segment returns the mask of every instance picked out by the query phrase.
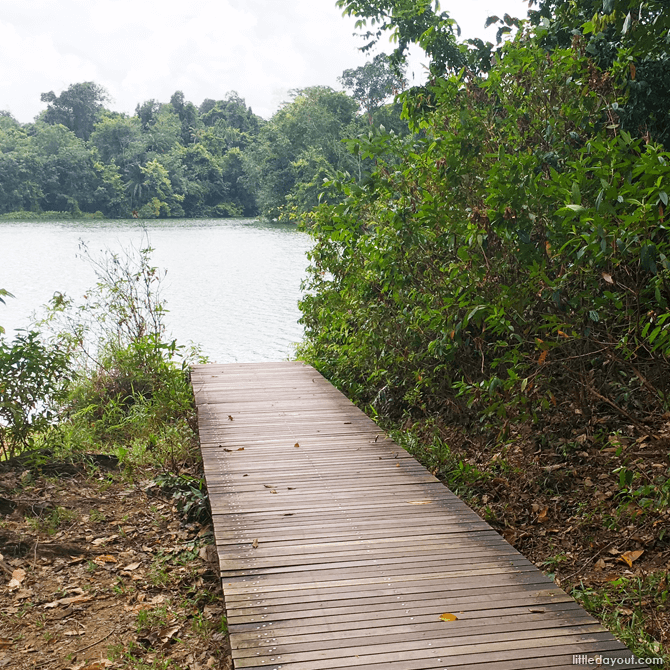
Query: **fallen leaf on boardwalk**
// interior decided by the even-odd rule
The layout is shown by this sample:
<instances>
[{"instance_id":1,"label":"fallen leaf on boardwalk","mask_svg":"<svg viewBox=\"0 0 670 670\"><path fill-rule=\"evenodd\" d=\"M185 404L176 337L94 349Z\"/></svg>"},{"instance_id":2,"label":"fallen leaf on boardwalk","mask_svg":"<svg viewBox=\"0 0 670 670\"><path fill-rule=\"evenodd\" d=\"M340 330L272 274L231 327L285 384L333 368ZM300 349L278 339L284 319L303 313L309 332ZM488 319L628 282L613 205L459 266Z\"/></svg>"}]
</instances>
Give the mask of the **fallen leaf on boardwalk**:
<instances>
[{"instance_id":1,"label":"fallen leaf on boardwalk","mask_svg":"<svg viewBox=\"0 0 670 670\"><path fill-rule=\"evenodd\" d=\"M270 493L271 492L273 494L277 494L277 491L275 489L271 489Z\"/></svg>"},{"instance_id":2,"label":"fallen leaf on boardwalk","mask_svg":"<svg viewBox=\"0 0 670 670\"><path fill-rule=\"evenodd\" d=\"M87 602L93 600L93 596L76 596L64 598L48 603L43 606L45 609L49 609L54 608L60 605L67 605L80 603Z\"/></svg>"},{"instance_id":3,"label":"fallen leaf on boardwalk","mask_svg":"<svg viewBox=\"0 0 670 670\"><path fill-rule=\"evenodd\" d=\"M231 452L234 450L227 448L222 449L226 452Z\"/></svg>"},{"instance_id":4,"label":"fallen leaf on boardwalk","mask_svg":"<svg viewBox=\"0 0 670 670\"><path fill-rule=\"evenodd\" d=\"M9 592L19 589L22 583L26 576L26 572L22 569L18 568L12 572L12 578L8 585Z\"/></svg>"},{"instance_id":5,"label":"fallen leaf on boardwalk","mask_svg":"<svg viewBox=\"0 0 670 670\"><path fill-rule=\"evenodd\" d=\"M230 415L228 415L228 419L231 421L233 421L234 420L232 416Z\"/></svg>"},{"instance_id":6,"label":"fallen leaf on boardwalk","mask_svg":"<svg viewBox=\"0 0 670 670\"><path fill-rule=\"evenodd\" d=\"M242 451L246 449L243 447L239 448L238 447L237 451Z\"/></svg>"},{"instance_id":7,"label":"fallen leaf on boardwalk","mask_svg":"<svg viewBox=\"0 0 670 670\"><path fill-rule=\"evenodd\" d=\"M92 560L98 565L102 565L106 563L116 563L117 559L111 555L101 555Z\"/></svg>"},{"instance_id":8,"label":"fallen leaf on boardwalk","mask_svg":"<svg viewBox=\"0 0 670 670\"><path fill-rule=\"evenodd\" d=\"M264 487L267 488L271 489L274 488L274 485L271 485L263 484Z\"/></svg>"},{"instance_id":9,"label":"fallen leaf on boardwalk","mask_svg":"<svg viewBox=\"0 0 670 670\"><path fill-rule=\"evenodd\" d=\"M137 569L140 565L139 561L128 565L121 569L124 571L133 571Z\"/></svg>"},{"instance_id":10,"label":"fallen leaf on boardwalk","mask_svg":"<svg viewBox=\"0 0 670 670\"><path fill-rule=\"evenodd\" d=\"M545 613L545 610L540 608L529 608L528 611L532 613Z\"/></svg>"},{"instance_id":11,"label":"fallen leaf on boardwalk","mask_svg":"<svg viewBox=\"0 0 670 670\"><path fill-rule=\"evenodd\" d=\"M249 475L248 474L244 474L243 477L248 477Z\"/></svg>"},{"instance_id":12,"label":"fallen leaf on boardwalk","mask_svg":"<svg viewBox=\"0 0 670 670\"><path fill-rule=\"evenodd\" d=\"M295 443L294 446L295 448L299 448L300 447L299 443Z\"/></svg>"},{"instance_id":13,"label":"fallen leaf on boardwalk","mask_svg":"<svg viewBox=\"0 0 670 670\"><path fill-rule=\"evenodd\" d=\"M407 504L416 505L422 505L429 504L433 501L407 501Z\"/></svg>"},{"instance_id":14,"label":"fallen leaf on boardwalk","mask_svg":"<svg viewBox=\"0 0 670 670\"><path fill-rule=\"evenodd\" d=\"M450 622L458 620L458 618L456 615L449 613L445 613L441 615L440 615L439 619L446 622Z\"/></svg>"},{"instance_id":15,"label":"fallen leaf on boardwalk","mask_svg":"<svg viewBox=\"0 0 670 670\"><path fill-rule=\"evenodd\" d=\"M395 467L400 467L400 464L398 463L396 463Z\"/></svg>"},{"instance_id":16,"label":"fallen leaf on boardwalk","mask_svg":"<svg viewBox=\"0 0 670 670\"><path fill-rule=\"evenodd\" d=\"M254 548L258 548L259 543L258 538L255 538L252 543L252 547Z\"/></svg>"},{"instance_id":17,"label":"fallen leaf on boardwalk","mask_svg":"<svg viewBox=\"0 0 670 670\"><path fill-rule=\"evenodd\" d=\"M287 487L288 490L295 490L295 487Z\"/></svg>"},{"instance_id":18,"label":"fallen leaf on boardwalk","mask_svg":"<svg viewBox=\"0 0 670 670\"><path fill-rule=\"evenodd\" d=\"M629 551L622 554L618 559L626 563L630 567L632 567L632 563L640 557L644 552L644 550L639 550L635 551Z\"/></svg>"}]
</instances>

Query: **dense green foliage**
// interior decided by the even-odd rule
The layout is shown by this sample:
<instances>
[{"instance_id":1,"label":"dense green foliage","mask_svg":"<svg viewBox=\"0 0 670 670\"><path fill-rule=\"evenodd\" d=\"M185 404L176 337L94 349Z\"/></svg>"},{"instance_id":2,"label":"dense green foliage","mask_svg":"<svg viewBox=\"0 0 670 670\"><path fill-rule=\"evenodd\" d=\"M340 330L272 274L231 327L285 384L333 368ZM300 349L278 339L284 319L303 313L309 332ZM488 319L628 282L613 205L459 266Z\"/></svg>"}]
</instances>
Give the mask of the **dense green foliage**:
<instances>
[{"instance_id":1,"label":"dense green foliage","mask_svg":"<svg viewBox=\"0 0 670 670\"><path fill-rule=\"evenodd\" d=\"M80 304L56 293L46 318L38 324L39 330L17 336L11 344L0 337L0 458L4 460L24 452L28 454L59 451L67 454L100 451L115 454L125 464L150 461L174 469L194 456L197 443L194 405L189 376L189 364L200 359L197 349L187 349L166 338L164 320L166 309L160 295L161 273L150 264L150 246L117 254L108 253L100 258L84 255L97 274L97 284L89 290Z\"/></svg>"},{"instance_id":2,"label":"dense green foliage","mask_svg":"<svg viewBox=\"0 0 670 670\"><path fill-rule=\"evenodd\" d=\"M377 163L371 174L359 184L341 178L330 185L342 192L343 202L319 207L309 218L316 240L303 308L307 337L301 354L348 390L351 396L391 415L442 412L504 427L513 419L530 419L537 423L562 403L576 403L581 412L599 404L633 419L666 405L668 392L670 243L666 225L670 155L646 134L637 137L623 129L619 111L628 98L611 73L600 68L588 54L588 41L576 34L567 46L547 45L545 25L536 30L523 29L507 44L489 50L497 56L484 77L473 68L480 45L461 45L458 49L471 66L455 69L462 61L438 62L428 86L404 93L405 111L413 126L426 134L402 138L380 134L351 143L354 153ZM420 3L347 3L375 7L421 5Z\"/></svg>"},{"instance_id":3,"label":"dense green foliage","mask_svg":"<svg viewBox=\"0 0 670 670\"><path fill-rule=\"evenodd\" d=\"M408 132L399 118L400 107L381 104L389 99L388 84L399 80L390 73L387 57L379 55L368 69L345 73L347 85L354 89L355 98L324 86L292 91L292 98L268 122L258 117L234 91L221 100L206 99L198 108L178 90L166 104L151 99L136 107L133 117L105 109L106 91L92 82L73 84L58 96L52 91L41 96L48 105L32 124L20 124L7 113L0 113L0 217L36 217L60 212L73 217L90 216L131 218L263 216L272 219L292 219L317 204L324 180L343 170L360 173L358 161L347 152L340 140L360 133L370 124L383 124L400 132Z\"/></svg>"},{"instance_id":4,"label":"dense green foliage","mask_svg":"<svg viewBox=\"0 0 670 670\"><path fill-rule=\"evenodd\" d=\"M36 435L49 429L56 418L58 403L66 397L67 382L70 378L69 357L60 347L44 345L36 331L24 334L19 334L11 344L0 338L0 458L7 459L32 446Z\"/></svg>"}]
</instances>

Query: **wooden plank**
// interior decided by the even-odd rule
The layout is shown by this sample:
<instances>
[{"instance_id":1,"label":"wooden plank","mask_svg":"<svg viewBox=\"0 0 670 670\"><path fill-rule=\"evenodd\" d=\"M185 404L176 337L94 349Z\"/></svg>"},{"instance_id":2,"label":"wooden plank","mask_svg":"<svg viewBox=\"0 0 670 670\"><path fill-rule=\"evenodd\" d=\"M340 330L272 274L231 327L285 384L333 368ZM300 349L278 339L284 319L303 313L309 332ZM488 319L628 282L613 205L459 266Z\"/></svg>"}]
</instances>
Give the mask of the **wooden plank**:
<instances>
[{"instance_id":1,"label":"wooden plank","mask_svg":"<svg viewBox=\"0 0 670 670\"><path fill-rule=\"evenodd\" d=\"M599 654L622 661L633 656L568 597L312 368L300 362L193 366L192 379L197 407L205 474L208 483L235 668L287 670L424 670L446 668L505 670L573 667L572 654ZM447 611L458 619L448 623L438 618ZM644 667L623 661L618 667Z\"/></svg>"}]
</instances>

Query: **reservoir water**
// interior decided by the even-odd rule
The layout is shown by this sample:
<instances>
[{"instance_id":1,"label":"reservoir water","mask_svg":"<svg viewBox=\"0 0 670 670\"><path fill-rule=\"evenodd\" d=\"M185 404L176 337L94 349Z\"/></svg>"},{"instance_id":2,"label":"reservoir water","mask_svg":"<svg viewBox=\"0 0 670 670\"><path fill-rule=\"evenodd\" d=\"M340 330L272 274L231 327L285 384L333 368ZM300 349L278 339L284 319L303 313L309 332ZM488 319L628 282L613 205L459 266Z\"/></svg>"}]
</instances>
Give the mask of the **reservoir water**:
<instances>
[{"instance_id":1,"label":"reservoir water","mask_svg":"<svg viewBox=\"0 0 670 670\"><path fill-rule=\"evenodd\" d=\"M118 253L130 247L141 248L146 230L152 248L152 265L168 271L161 290L169 311L166 319L168 333L182 345L191 341L199 345L212 362L252 362L284 360L292 356L294 345L302 336L297 303L301 294L300 286L308 263L306 253L311 245L310 236L289 225L263 223L253 220L162 220L146 221L0 222L0 286L16 296L6 299L6 305L0 304L0 322L11 339L16 328L27 328L32 315L58 291L78 301L96 281L91 265L80 258L79 243L84 241L93 257L101 257L105 248Z\"/></svg>"}]
</instances>

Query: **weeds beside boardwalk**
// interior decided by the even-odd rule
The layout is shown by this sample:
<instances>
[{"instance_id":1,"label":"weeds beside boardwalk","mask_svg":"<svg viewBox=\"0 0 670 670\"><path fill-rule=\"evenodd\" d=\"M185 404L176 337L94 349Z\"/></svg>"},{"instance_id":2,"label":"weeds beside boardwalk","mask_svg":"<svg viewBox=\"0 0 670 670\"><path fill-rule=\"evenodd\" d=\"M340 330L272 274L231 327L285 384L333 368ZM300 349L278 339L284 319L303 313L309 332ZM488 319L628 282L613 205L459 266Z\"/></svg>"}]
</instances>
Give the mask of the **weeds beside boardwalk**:
<instances>
[{"instance_id":1,"label":"weeds beside boardwalk","mask_svg":"<svg viewBox=\"0 0 670 670\"><path fill-rule=\"evenodd\" d=\"M150 247L137 251L90 260L99 280L79 304L57 293L41 329L0 346L2 372L0 438L0 570L4 577L0 592L0 667L66 670L201 668L230 668L227 631L207 496L202 473L189 366L198 356L165 337L163 319L166 309L160 298L160 273L149 264Z\"/></svg>"}]
</instances>

